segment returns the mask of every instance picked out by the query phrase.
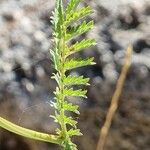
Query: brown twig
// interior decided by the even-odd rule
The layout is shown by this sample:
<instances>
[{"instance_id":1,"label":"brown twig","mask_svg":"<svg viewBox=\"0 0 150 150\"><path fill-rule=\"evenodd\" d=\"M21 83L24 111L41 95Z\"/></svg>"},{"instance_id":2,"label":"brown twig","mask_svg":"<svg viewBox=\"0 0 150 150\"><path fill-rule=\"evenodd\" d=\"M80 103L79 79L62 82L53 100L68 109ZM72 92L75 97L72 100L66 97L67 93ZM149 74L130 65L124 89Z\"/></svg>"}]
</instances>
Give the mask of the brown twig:
<instances>
[{"instance_id":1,"label":"brown twig","mask_svg":"<svg viewBox=\"0 0 150 150\"><path fill-rule=\"evenodd\" d=\"M125 59L124 65L123 65L121 73L119 78L117 82L116 89L112 98L111 103L109 109L107 113L105 122L102 128L101 127L100 135L97 146L97 149L95 150L103 150L104 148L104 147L106 140L111 124L113 118L116 111L118 107L119 98L122 92L123 87L126 77L127 73L131 63L132 49L132 48L130 45L127 49Z\"/></svg>"}]
</instances>

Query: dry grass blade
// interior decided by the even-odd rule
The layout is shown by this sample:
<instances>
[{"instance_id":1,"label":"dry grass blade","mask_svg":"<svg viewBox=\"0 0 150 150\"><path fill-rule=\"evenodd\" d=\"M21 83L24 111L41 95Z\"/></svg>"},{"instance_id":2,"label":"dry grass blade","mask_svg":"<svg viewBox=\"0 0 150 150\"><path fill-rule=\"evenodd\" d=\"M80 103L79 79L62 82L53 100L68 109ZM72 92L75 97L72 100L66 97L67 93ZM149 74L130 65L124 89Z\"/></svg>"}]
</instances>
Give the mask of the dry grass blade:
<instances>
[{"instance_id":1,"label":"dry grass blade","mask_svg":"<svg viewBox=\"0 0 150 150\"><path fill-rule=\"evenodd\" d=\"M126 77L127 73L131 63L132 49L132 48L130 45L127 49L126 54L124 65L123 65L121 73L119 78L117 82L116 89L112 98L111 103L109 109L107 113L105 122L100 132L100 136L98 141L97 150L103 150L105 145L106 139L109 132L109 131L113 117L114 116L116 111L118 107L119 98L122 92L123 87Z\"/></svg>"}]
</instances>

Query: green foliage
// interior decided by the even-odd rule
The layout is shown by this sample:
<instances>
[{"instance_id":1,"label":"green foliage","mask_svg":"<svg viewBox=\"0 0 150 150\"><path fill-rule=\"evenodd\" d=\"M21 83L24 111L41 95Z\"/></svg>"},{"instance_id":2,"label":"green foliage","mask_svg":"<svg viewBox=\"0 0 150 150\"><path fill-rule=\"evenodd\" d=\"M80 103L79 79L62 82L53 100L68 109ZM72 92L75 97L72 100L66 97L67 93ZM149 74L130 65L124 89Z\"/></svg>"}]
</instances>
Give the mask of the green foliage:
<instances>
[{"instance_id":1,"label":"green foliage","mask_svg":"<svg viewBox=\"0 0 150 150\"><path fill-rule=\"evenodd\" d=\"M71 85L89 85L88 82L89 82L89 78L85 78L82 76L77 77L79 76L74 76L70 75L64 78L64 85L68 86Z\"/></svg>"},{"instance_id":2,"label":"green foliage","mask_svg":"<svg viewBox=\"0 0 150 150\"><path fill-rule=\"evenodd\" d=\"M66 10L66 14L69 14L75 11L77 7L80 2L80 0L71 0L69 4L67 6Z\"/></svg>"},{"instance_id":3,"label":"green foliage","mask_svg":"<svg viewBox=\"0 0 150 150\"><path fill-rule=\"evenodd\" d=\"M88 6L86 7L84 7L79 10L75 11L71 11L70 13L66 13L66 17L65 24L67 26L79 20L88 15L92 13L92 9Z\"/></svg>"},{"instance_id":4,"label":"green foliage","mask_svg":"<svg viewBox=\"0 0 150 150\"><path fill-rule=\"evenodd\" d=\"M95 40L93 39L83 39L82 41L78 42L78 41L73 45L67 49L66 54L68 56L75 53L80 51L91 46L96 44Z\"/></svg>"},{"instance_id":5,"label":"green foliage","mask_svg":"<svg viewBox=\"0 0 150 150\"><path fill-rule=\"evenodd\" d=\"M70 0L65 9L63 5L62 0L57 0L56 7L52 21L53 25L54 46L52 50L50 50L51 55L55 70L57 71L51 78L55 79L58 85L54 93L55 95L55 102L50 103L55 109L55 115L51 116L60 126L56 131L58 135L64 140L63 146L65 150L73 150L77 149L75 144L72 144L71 137L83 135L78 128L77 130L77 121L66 112L73 112L79 115L78 105L75 105L67 101L67 97L71 97L73 96L86 98L87 91L82 89L74 89L73 85L88 85L89 78L85 78L81 76L66 75L66 71L79 67L96 64L93 62L94 58L88 58L84 59L80 58L70 58L70 54L71 55L82 50L91 46L95 45L96 43L94 39L85 39L78 41L74 44L70 45L70 40L77 37L84 33L93 28L93 21L82 21L84 17L90 15L93 11L89 6L78 9L78 6L81 0Z\"/></svg>"},{"instance_id":6,"label":"green foliage","mask_svg":"<svg viewBox=\"0 0 150 150\"><path fill-rule=\"evenodd\" d=\"M93 28L94 23L93 22L93 21L88 22L84 21L82 21L84 22L79 25L74 25L73 28L72 26L70 30L66 30L65 41L68 41L84 33Z\"/></svg>"},{"instance_id":7,"label":"green foliage","mask_svg":"<svg viewBox=\"0 0 150 150\"><path fill-rule=\"evenodd\" d=\"M64 66L65 71L70 70L75 68L84 66L96 64L93 62L94 58L89 58L85 59L79 58L81 59L76 59L72 58L74 59L66 59L65 63L61 65L65 65Z\"/></svg>"},{"instance_id":8,"label":"green foliage","mask_svg":"<svg viewBox=\"0 0 150 150\"><path fill-rule=\"evenodd\" d=\"M85 78L81 76L66 75L66 71L79 67L96 64L93 62L94 58L88 58L84 59L80 58L70 58L70 54L71 55L84 49L96 44L95 39L85 39L78 41L74 44L70 45L70 40L84 33L93 28L93 21L85 22L87 21L81 21L83 18L91 14L93 10L89 6L78 9L77 7L81 0L69 0L68 4L65 9L61 0L56 0L56 7L53 13L52 21L53 27L54 45L53 49L50 50L51 58L53 62L54 69L56 70L56 73L53 73L52 79L55 79L58 85L54 93L55 95L54 100L56 101L51 102L51 106L55 108L55 115L51 116L55 122L59 124L59 128L56 129L56 135L47 134L42 132L39 132L25 128L19 126L12 123L1 117L0 118L0 127L1 127L9 131L25 137L37 140L58 144L64 148L64 150L77 150L77 146L71 141L73 136L81 136L82 134L78 128L77 130L77 121L67 112L72 112L79 115L79 106L67 101L67 97L74 97L72 96L86 98L87 90L77 88L78 85L88 85L89 78Z\"/></svg>"}]
</instances>

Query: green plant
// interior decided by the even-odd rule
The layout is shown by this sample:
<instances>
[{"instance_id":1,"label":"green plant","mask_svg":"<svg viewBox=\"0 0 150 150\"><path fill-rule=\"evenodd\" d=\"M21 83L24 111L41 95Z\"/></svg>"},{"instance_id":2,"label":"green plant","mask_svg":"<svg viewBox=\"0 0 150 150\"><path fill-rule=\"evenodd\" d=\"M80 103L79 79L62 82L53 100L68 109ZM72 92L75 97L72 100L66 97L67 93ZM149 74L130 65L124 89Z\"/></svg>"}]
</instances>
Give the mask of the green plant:
<instances>
[{"instance_id":1,"label":"green plant","mask_svg":"<svg viewBox=\"0 0 150 150\"><path fill-rule=\"evenodd\" d=\"M56 6L52 20L53 28L54 46L52 50L50 50L51 58L53 62L56 73L53 74L52 78L55 79L58 85L55 92L54 91L55 97L55 101L51 103L55 110L55 115L51 117L60 125L56 130L56 135L52 135L34 131L35 130L30 130L16 125L8 121L1 117L0 118L0 127L4 128L12 132L26 137L34 139L53 143L58 144L66 150L73 150L77 149L76 145L72 141L72 136L78 136L82 135L79 129L77 129L77 121L65 112L73 112L79 114L78 108L79 106L67 101L67 97L77 96L81 97L86 98L87 91L82 89L75 89L74 86L81 85L88 85L89 78L85 78L82 76L78 76L66 75L67 71L75 68L94 64L93 58L81 59L83 58L71 58L71 55L84 49L96 44L95 39L85 39L78 41L74 44L70 44L72 39L84 33L93 28L93 21L85 22L87 21L82 21L83 18L89 15L93 12L89 6L81 8L77 8L81 0L70 0L65 8L63 5L62 0L56 0Z\"/></svg>"}]
</instances>

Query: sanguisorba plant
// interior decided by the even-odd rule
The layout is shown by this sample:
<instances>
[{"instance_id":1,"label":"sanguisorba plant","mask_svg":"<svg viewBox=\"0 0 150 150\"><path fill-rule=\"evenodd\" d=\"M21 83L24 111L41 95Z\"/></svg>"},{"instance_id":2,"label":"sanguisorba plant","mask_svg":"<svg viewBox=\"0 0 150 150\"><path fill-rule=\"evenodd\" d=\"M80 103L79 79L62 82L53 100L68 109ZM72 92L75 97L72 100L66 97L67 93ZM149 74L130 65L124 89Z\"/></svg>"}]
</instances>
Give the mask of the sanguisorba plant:
<instances>
[{"instance_id":1,"label":"sanguisorba plant","mask_svg":"<svg viewBox=\"0 0 150 150\"><path fill-rule=\"evenodd\" d=\"M79 114L78 105L73 104L67 100L67 97L71 97L74 96L86 98L87 91L79 88L77 90L77 85L88 85L89 78L84 78L83 76L67 75L67 71L78 67L82 67L88 65L94 65L93 58L85 58L87 59L79 58L72 58L73 54L91 46L96 44L95 39L85 39L78 41L71 45L71 40L93 28L93 21L86 22L84 18L92 13L92 9L88 6L78 8L79 3L80 5L80 0L69 0L67 6L64 6L62 0L56 0L56 5L55 10L53 14L52 20L53 28L53 37L54 47L50 50L51 58L53 62L54 69L57 70L53 74L52 78L56 80L57 86L55 92L54 91L55 96L54 100L51 104L55 110L54 116L50 116L60 125L56 130L56 134L54 135L38 132L18 126L8 121L1 117L0 118L0 126L10 131L23 136L34 139L53 143L58 144L64 148L64 150L76 150L77 148L75 144L71 140L73 136L78 136L82 135L79 129L77 129L77 122L74 118L70 116L71 112Z\"/></svg>"}]
</instances>

